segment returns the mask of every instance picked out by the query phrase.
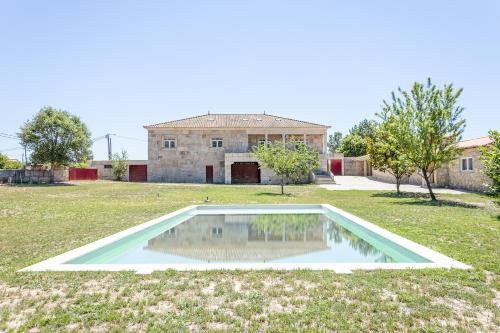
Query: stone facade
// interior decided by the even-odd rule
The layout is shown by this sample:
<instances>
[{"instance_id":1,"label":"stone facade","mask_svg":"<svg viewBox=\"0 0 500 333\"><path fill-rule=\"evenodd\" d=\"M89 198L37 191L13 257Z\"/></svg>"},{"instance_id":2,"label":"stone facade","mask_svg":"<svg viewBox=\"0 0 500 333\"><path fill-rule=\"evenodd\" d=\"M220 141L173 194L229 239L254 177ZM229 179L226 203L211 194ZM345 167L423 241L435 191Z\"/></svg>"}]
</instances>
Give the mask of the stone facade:
<instances>
[{"instance_id":1,"label":"stone facade","mask_svg":"<svg viewBox=\"0 0 500 333\"><path fill-rule=\"evenodd\" d=\"M202 183L206 182L206 166L213 166L213 183L230 183L231 164L235 162L242 162L255 161L249 152L253 145L259 144L259 140L292 142L305 139L308 145L318 150L321 155L321 168L327 171L326 144L327 126L320 128L174 128L148 128L148 181L159 182L175 182ZM277 183L277 177L269 170L261 167L261 184ZM213 147L212 139L222 139L222 147ZM165 147L167 140L175 141L175 147Z\"/></svg>"},{"instance_id":2,"label":"stone facade","mask_svg":"<svg viewBox=\"0 0 500 333\"><path fill-rule=\"evenodd\" d=\"M452 188L462 189L472 191L486 191L486 184L491 184L491 180L482 172L483 166L479 158L480 152L476 146L472 148L464 149L460 157L450 162L447 167L439 169L442 175L436 177L436 181L438 184L445 183ZM461 165L461 161L465 158L472 158L472 170L462 170Z\"/></svg>"}]
</instances>

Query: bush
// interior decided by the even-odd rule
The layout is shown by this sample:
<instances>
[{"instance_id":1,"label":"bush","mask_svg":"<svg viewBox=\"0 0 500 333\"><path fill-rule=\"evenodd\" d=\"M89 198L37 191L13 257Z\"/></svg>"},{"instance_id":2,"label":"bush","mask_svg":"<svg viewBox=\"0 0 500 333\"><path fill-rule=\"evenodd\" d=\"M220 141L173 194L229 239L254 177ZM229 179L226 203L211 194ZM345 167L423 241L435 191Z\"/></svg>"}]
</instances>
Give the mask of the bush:
<instances>
[{"instance_id":1,"label":"bush","mask_svg":"<svg viewBox=\"0 0 500 333\"><path fill-rule=\"evenodd\" d=\"M128 157L127 156L127 152L124 150L122 150L121 154L113 154L112 165L113 174L116 180L120 181L124 179L127 169L128 164L127 161Z\"/></svg>"}]
</instances>

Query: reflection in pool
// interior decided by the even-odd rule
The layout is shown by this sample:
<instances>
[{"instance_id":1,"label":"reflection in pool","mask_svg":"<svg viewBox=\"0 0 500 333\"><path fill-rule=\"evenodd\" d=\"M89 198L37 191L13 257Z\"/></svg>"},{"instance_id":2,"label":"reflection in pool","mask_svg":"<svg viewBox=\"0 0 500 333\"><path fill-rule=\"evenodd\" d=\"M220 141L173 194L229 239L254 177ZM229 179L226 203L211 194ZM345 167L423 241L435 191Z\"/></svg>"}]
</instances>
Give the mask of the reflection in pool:
<instances>
[{"instance_id":1,"label":"reflection in pool","mask_svg":"<svg viewBox=\"0 0 500 333\"><path fill-rule=\"evenodd\" d=\"M185 263L208 262L269 262L292 263L303 262L316 263L333 262L337 263L360 262L426 262L424 259L387 241L379 239L365 230L350 230L343 225L342 221L336 221L324 214L275 214L253 215L217 215L196 215L179 224L122 251L117 251L92 259L92 263Z\"/></svg>"}]
</instances>

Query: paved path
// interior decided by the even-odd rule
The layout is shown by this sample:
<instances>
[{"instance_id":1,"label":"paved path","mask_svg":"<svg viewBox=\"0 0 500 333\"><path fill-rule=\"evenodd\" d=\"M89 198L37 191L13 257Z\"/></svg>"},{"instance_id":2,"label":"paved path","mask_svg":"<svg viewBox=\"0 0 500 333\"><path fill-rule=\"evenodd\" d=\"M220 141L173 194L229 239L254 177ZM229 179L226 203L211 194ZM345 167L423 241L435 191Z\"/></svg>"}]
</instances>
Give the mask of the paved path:
<instances>
[{"instance_id":1,"label":"paved path","mask_svg":"<svg viewBox=\"0 0 500 333\"><path fill-rule=\"evenodd\" d=\"M366 177L358 176L335 176L335 180L336 184L324 184L319 186L329 190L386 190L395 191L397 187L393 184L379 181ZM402 192L429 193L426 188L415 185L402 184L400 188ZM435 188L432 190L436 193L457 194L463 194L464 192L456 190L441 188Z\"/></svg>"}]
</instances>

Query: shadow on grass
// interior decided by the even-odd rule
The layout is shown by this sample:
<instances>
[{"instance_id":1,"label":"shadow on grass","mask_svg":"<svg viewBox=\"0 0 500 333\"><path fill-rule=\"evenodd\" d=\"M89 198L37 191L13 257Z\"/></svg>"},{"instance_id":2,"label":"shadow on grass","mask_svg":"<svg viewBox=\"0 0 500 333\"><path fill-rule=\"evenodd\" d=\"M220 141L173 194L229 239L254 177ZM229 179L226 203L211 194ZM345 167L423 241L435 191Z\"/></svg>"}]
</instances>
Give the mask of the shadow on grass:
<instances>
[{"instance_id":1,"label":"shadow on grass","mask_svg":"<svg viewBox=\"0 0 500 333\"><path fill-rule=\"evenodd\" d=\"M4 184L0 184L0 185L14 187L52 187L71 186L76 186L79 184L69 183L51 183L53 184L47 183L31 183L33 184L26 183L20 184L22 183L6 183Z\"/></svg>"},{"instance_id":2,"label":"shadow on grass","mask_svg":"<svg viewBox=\"0 0 500 333\"><path fill-rule=\"evenodd\" d=\"M281 197L291 197L294 195L290 193L284 193L284 194L272 192L260 192L256 194L259 196L264 196Z\"/></svg>"},{"instance_id":3,"label":"shadow on grass","mask_svg":"<svg viewBox=\"0 0 500 333\"><path fill-rule=\"evenodd\" d=\"M401 192L399 195L397 192L378 192L380 193L375 193L370 196L374 197L378 197L397 198L425 198L430 200L430 195L427 193L406 192Z\"/></svg>"},{"instance_id":4,"label":"shadow on grass","mask_svg":"<svg viewBox=\"0 0 500 333\"><path fill-rule=\"evenodd\" d=\"M399 194L395 192L383 192L379 193L372 194L372 197L382 197L400 199L428 199L426 200L402 201L398 202L394 202L401 205L410 205L431 206L442 207L447 206L451 207L474 208L479 208L480 205L464 202L459 201L451 200L438 199L437 201L431 201L429 193L423 193L403 192Z\"/></svg>"}]
</instances>

